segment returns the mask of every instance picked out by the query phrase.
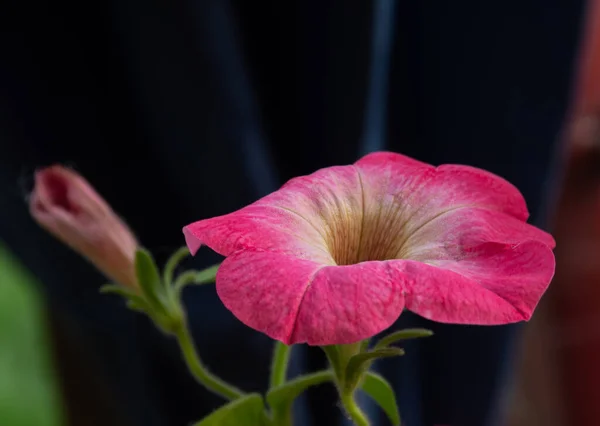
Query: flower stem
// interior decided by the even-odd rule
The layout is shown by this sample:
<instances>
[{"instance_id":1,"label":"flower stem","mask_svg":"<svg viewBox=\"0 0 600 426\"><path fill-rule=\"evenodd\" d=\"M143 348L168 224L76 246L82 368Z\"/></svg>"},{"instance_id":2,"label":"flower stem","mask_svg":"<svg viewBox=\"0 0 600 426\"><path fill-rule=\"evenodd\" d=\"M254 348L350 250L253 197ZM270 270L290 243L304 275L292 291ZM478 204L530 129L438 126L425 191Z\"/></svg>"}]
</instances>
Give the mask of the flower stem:
<instances>
[{"instance_id":1,"label":"flower stem","mask_svg":"<svg viewBox=\"0 0 600 426\"><path fill-rule=\"evenodd\" d=\"M356 426L370 426L369 420L357 404L354 398L356 382L348 383L348 365L350 360L355 356L366 350L368 346L368 342L358 342L353 344L341 345L321 346L326 354L330 364L335 373L335 381L340 397L341 402L347 414Z\"/></svg>"},{"instance_id":2,"label":"flower stem","mask_svg":"<svg viewBox=\"0 0 600 426\"><path fill-rule=\"evenodd\" d=\"M178 264L186 257L190 255L190 253L187 246L183 246L176 251L167 261L164 268L163 273L163 282L168 286L171 284L173 277L174 272Z\"/></svg>"},{"instance_id":3,"label":"flower stem","mask_svg":"<svg viewBox=\"0 0 600 426\"><path fill-rule=\"evenodd\" d=\"M293 426L293 420L292 415L291 404L286 404L285 406L277 410L273 410L271 421L272 426Z\"/></svg>"},{"instance_id":4,"label":"flower stem","mask_svg":"<svg viewBox=\"0 0 600 426\"><path fill-rule=\"evenodd\" d=\"M354 398L354 392L350 392L340 391L341 402L350 418L356 426L370 426L370 422L366 416L357 404Z\"/></svg>"},{"instance_id":5,"label":"flower stem","mask_svg":"<svg viewBox=\"0 0 600 426\"><path fill-rule=\"evenodd\" d=\"M222 380L208 371L200 359L193 342L189 329L183 321L181 325L174 330L174 334L177 339L187 365L192 374L198 382L210 391L222 397L227 400L234 400L243 396L243 392Z\"/></svg>"},{"instance_id":6,"label":"flower stem","mask_svg":"<svg viewBox=\"0 0 600 426\"><path fill-rule=\"evenodd\" d=\"M275 344L273 356L271 369L270 384L270 389L281 385L285 383L287 375L287 369L291 350L291 346L286 345L282 342L276 341Z\"/></svg>"}]
</instances>

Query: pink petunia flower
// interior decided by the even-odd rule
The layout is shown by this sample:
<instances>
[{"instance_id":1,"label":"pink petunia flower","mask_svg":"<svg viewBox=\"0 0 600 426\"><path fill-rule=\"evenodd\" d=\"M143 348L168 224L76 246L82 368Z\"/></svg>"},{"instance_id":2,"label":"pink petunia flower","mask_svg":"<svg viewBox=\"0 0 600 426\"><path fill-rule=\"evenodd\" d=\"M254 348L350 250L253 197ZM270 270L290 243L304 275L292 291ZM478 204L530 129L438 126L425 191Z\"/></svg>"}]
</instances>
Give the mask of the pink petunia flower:
<instances>
[{"instance_id":1,"label":"pink petunia flower","mask_svg":"<svg viewBox=\"0 0 600 426\"><path fill-rule=\"evenodd\" d=\"M117 283L131 287L137 287L134 264L135 254L138 244L132 232L103 199L85 179L75 172L59 165L55 165L36 171L34 188L29 201L30 213L40 226L87 259L106 276Z\"/></svg>"},{"instance_id":2,"label":"pink petunia flower","mask_svg":"<svg viewBox=\"0 0 600 426\"><path fill-rule=\"evenodd\" d=\"M365 156L353 165L330 167L289 181L279 190L233 213L193 223L183 229L189 249L194 254L203 244L227 257L218 271L216 279L217 292L226 307L245 324L287 344L306 342L312 345L348 344L367 338L389 327L405 308L433 321L463 324L495 325L528 320L554 275L553 236L526 223L528 213L523 197L515 187L501 178L483 170L461 165L432 166L395 153L380 152Z\"/></svg>"}]
</instances>

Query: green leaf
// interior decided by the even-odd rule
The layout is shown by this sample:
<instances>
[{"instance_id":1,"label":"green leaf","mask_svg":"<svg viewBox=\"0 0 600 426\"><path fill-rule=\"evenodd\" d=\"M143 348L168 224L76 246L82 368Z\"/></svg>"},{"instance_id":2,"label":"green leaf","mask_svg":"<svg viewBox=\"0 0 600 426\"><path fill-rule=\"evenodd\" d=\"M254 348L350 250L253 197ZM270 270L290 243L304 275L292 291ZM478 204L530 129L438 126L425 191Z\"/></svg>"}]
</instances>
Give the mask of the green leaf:
<instances>
[{"instance_id":1,"label":"green leaf","mask_svg":"<svg viewBox=\"0 0 600 426\"><path fill-rule=\"evenodd\" d=\"M194 424L194 426L263 426L265 423L265 416L263 398L258 394L250 394L246 396L233 401L221 407L199 422Z\"/></svg>"},{"instance_id":2,"label":"green leaf","mask_svg":"<svg viewBox=\"0 0 600 426\"><path fill-rule=\"evenodd\" d=\"M273 388L267 393L266 397L268 404L272 407L280 405L292 401L308 388L322 383L334 380L333 372L329 370L322 371L302 376L295 379L291 380L280 386Z\"/></svg>"},{"instance_id":3,"label":"green leaf","mask_svg":"<svg viewBox=\"0 0 600 426\"><path fill-rule=\"evenodd\" d=\"M400 426L401 422L399 411L396 401L395 394L389 383L381 376L371 372L367 372L361 387L363 391L367 394L379 405L389 418L393 426Z\"/></svg>"},{"instance_id":4,"label":"green leaf","mask_svg":"<svg viewBox=\"0 0 600 426\"><path fill-rule=\"evenodd\" d=\"M404 350L397 348L387 348L383 349L375 350L368 352L360 353L351 357L346 368L345 379L344 385L348 389L354 389L357 385L363 374L369 367L371 365L372 361L378 358L384 358L404 355Z\"/></svg>"},{"instance_id":5,"label":"green leaf","mask_svg":"<svg viewBox=\"0 0 600 426\"><path fill-rule=\"evenodd\" d=\"M399 341L432 336L434 334L431 330L419 328L409 329L400 330L396 332L390 334L384 337L376 344L374 349L380 349L388 347L390 345Z\"/></svg>"},{"instance_id":6,"label":"green leaf","mask_svg":"<svg viewBox=\"0 0 600 426\"><path fill-rule=\"evenodd\" d=\"M138 296L130 298L127 302L127 307L132 310L137 312L148 313L150 309L150 308L147 303L144 299Z\"/></svg>"},{"instance_id":7,"label":"green leaf","mask_svg":"<svg viewBox=\"0 0 600 426\"><path fill-rule=\"evenodd\" d=\"M152 307L160 311L164 311L163 303L160 301L164 296L164 289L162 285L160 274L152 255L146 249L139 249L136 251L135 262L135 266L137 278L144 295Z\"/></svg>"},{"instance_id":8,"label":"green leaf","mask_svg":"<svg viewBox=\"0 0 600 426\"><path fill-rule=\"evenodd\" d=\"M144 298L138 294L136 290L125 287L118 285L107 284L100 288L100 293L105 294L116 294L122 296L126 301L127 307L132 310L139 312L149 312L149 308L148 304Z\"/></svg>"},{"instance_id":9,"label":"green leaf","mask_svg":"<svg viewBox=\"0 0 600 426\"><path fill-rule=\"evenodd\" d=\"M107 284L100 287L100 293L105 294L117 294L127 299L134 297L139 297L136 291L130 288L119 285L113 284Z\"/></svg>"}]
</instances>

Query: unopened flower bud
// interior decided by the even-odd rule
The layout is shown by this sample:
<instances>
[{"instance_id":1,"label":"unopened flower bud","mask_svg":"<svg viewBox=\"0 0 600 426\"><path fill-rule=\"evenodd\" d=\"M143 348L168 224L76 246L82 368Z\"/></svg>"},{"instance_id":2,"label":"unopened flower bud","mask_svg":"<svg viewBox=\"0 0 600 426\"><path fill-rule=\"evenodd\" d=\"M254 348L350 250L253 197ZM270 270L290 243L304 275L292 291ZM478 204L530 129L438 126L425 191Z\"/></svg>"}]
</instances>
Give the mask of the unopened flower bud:
<instances>
[{"instance_id":1,"label":"unopened flower bud","mask_svg":"<svg viewBox=\"0 0 600 426\"><path fill-rule=\"evenodd\" d=\"M107 203L84 178L75 172L59 165L55 165L36 172L34 189L29 200L30 213L40 226L87 259L109 279L124 286L137 287L134 263L136 250L138 246L136 239L129 227L119 218Z\"/></svg>"}]
</instances>

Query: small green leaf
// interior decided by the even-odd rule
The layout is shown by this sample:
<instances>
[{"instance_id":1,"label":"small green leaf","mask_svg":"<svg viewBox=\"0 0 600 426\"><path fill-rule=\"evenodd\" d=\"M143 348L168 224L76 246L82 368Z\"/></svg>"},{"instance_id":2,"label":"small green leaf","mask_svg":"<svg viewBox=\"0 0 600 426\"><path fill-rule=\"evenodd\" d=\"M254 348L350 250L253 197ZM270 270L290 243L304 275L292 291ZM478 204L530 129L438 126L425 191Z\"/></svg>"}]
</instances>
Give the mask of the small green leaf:
<instances>
[{"instance_id":1,"label":"small green leaf","mask_svg":"<svg viewBox=\"0 0 600 426\"><path fill-rule=\"evenodd\" d=\"M135 290L125 287L118 285L113 285L109 284L101 287L100 289L100 293L105 294L117 294L123 297L126 301L127 307L134 311L143 312L148 312L149 308L148 304L144 298Z\"/></svg>"},{"instance_id":2,"label":"small green leaf","mask_svg":"<svg viewBox=\"0 0 600 426\"><path fill-rule=\"evenodd\" d=\"M361 387L363 391L367 394L379 405L389 418L393 426L400 426L401 422L399 411L396 401L395 394L389 383L381 376L371 372L367 372Z\"/></svg>"},{"instance_id":3,"label":"small green leaf","mask_svg":"<svg viewBox=\"0 0 600 426\"><path fill-rule=\"evenodd\" d=\"M144 295L152 307L161 311L164 311L163 305L160 299L164 297L164 290L159 272L151 253L144 249L139 249L136 251L135 264L137 278Z\"/></svg>"},{"instance_id":4,"label":"small green leaf","mask_svg":"<svg viewBox=\"0 0 600 426\"><path fill-rule=\"evenodd\" d=\"M100 293L105 294L117 294L127 299L133 296L139 297L136 291L130 288L119 285L113 284L107 284L100 287Z\"/></svg>"},{"instance_id":5,"label":"small green leaf","mask_svg":"<svg viewBox=\"0 0 600 426\"><path fill-rule=\"evenodd\" d=\"M138 312L148 313L150 309L146 301L142 298L138 296L130 298L127 302L127 307L132 310Z\"/></svg>"},{"instance_id":6,"label":"small green leaf","mask_svg":"<svg viewBox=\"0 0 600 426\"><path fill-rule=\"evenodd\" d=\"M348 389L354 389L357 385L364 372L368 369L372 361L378 358L384 358L404 355L404 350L397 348L386 348L384 349L375 350L368 352L360 353L351 357L346 368L345 379L345 387Z\"/></svg>"},{"instance_id":7,"label":"small green leaf","mask_svg":"<svg viewBox=\"0 0 600 426\"><path fill-rule=\"evenodd\" d=\"M194 424L194 426L263 426L265 423L265 416L263 398L258 394L250 394L246 396L233 401L221 407L199 422Z\"/></svg>"},{"instance_id":8,"label":"small green leaf","mask_svg":"<svg viewBox=\"0 0 600 426\"><path fill-rule=\"evenodd\" d=\"M333 371L328 370L318 372L298 377L298 378L291 380L280 386L270 389L266 396L267 401L271 407L277 406L284 403L293 401L297 397L309 387L317 385L326 382L335 380L334 379Z\"/></svg>"},{"instance_id":9,"label":"small green leaf","mask_svg":"<svg viewBox=\"0 0 600 426\"><path fill-rule=\"evenodd\" d=\"M434 334L431 330L419 328L409 329L400 330L396 332L390 334L382 338L376 345L374 349L380 349L388 347L390 345L399 341L432 336Z\"/></svg>"}]
</instances>

